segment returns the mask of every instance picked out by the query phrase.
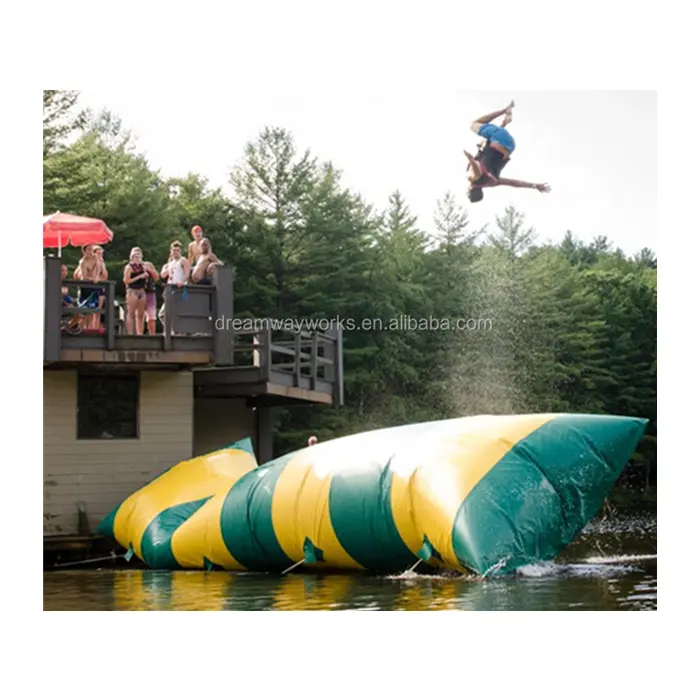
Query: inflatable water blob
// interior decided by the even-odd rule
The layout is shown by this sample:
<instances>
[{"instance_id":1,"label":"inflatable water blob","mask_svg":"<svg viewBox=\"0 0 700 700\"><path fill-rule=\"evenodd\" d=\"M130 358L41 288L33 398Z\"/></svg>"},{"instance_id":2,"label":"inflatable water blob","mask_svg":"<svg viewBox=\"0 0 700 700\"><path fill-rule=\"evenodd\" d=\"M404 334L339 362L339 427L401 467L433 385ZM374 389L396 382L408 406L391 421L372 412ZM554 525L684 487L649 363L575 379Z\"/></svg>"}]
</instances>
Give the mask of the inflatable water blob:
<instances>
[{"instance_id":1,"label":"inflatable water blob","mask_svg":"<svg viewBox=\"0 0 700 700\"><path fill-rule=\"evenodd\" d=\"M485 575L509 572L522 565L552 559L577 535L599 508L643 436L647 420L616 416L573 414L536 414L528 415L468 417L388 428L344 437L297 450L258 467L249 440L176 465L127 498L99 526L98 531L113 538L151 568L220 569L283 572L296 566L399 574L422 561L434 567Z\"/></svg>"}]
</instances>

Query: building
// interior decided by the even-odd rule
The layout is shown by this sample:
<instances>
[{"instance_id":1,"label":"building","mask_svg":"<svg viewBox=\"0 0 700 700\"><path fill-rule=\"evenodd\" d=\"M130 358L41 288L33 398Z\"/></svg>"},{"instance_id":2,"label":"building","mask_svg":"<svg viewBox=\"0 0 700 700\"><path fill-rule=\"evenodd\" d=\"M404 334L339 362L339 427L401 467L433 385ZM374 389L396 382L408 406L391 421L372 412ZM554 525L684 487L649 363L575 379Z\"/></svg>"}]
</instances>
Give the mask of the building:
<instances>
[{"instance_id":1,"label":"building","mask_svg":"<svg viewBox=\"0 0 700 700\"><path fill-rule=\"evenodd\" d=\"M343 402L342 332L336 328L324 333L291 332L268 327L239 330L233 324L233 274L231 268L219 268L212 286L189 286L186 291L166 287L166 313L163 336L132 336L121 333L118 308L115 304L115 282L107 282L103 332L71 331L69 320L84 313L79 309L65 309L62 304L60 259L45 258L43 405L44 466L44 532L45 550L90 542L97 523L128 495L177 462L224 447L243 437L251 437L260 464L272 458L271 410L274 406L321 404L340 406ZM71 280L70 287L87 285Z\"/></svg>"}]
</instances>

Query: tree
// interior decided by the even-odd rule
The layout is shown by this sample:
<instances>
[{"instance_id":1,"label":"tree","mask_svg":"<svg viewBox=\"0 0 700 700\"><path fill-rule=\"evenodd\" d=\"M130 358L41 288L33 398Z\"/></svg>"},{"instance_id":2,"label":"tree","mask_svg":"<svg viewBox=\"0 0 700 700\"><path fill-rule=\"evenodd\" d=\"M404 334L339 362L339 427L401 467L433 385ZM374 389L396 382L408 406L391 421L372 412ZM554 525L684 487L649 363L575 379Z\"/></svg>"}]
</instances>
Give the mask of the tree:
<instances>
[{"instance_id":1,"label":"tree","mask_svg":"<svg viewBox=\"0 0 700 700\"><path fill-rule=\"evenodd\" d=\"M489 242L498 249L502 250L510 257L518 256L527 250L533 243L536 237L534 229L525 225L524 215L516 211L514 207L508 206L505 211L504 215L496 218L497 234L489 234Z\"/></svg>"},{"instance_id":2,"label":"tree","mask_svg":"<svg viewBox=\"0 0 700 700\"><path fill-rule=\"evenodd\" d=\"M263 294L263 301L258 307L262 313L283 313L295 303L292 278L295 274L294 264L300 254L312 244L311 232L306 224L308 209L304 205L310 197L317 180L317 164L307 151L299 157L291 133L281 128L265 128L255 141L246 145L243 162L232 171L231 181L235 189L236 203L243 212L241 234L238 240L240 259L245 262L249 294Z\"/></svg>"},{"instance_id":3,"label":"tree","mask_svg":"<svg viewBox=\"0 0 700 700\"><path fill-rule=\"evenodd\" d=\"M371 283L377 298L375 305L377 316L389 328L372 332L373 341L378 348L376 370L380 379L381 399L377 399L383 414L390 416L398 414L400 422L406 420L406 405L412 396L423 393L425 388L423 377L430 364L426 348L429 337L425 331L415 331L407 327L410 319L417 321L429 315L431 307L427 285L427 271L424 255L428 240L427 235L417 227L417 219L411 212L400 192L396 191L390 195L388 208L382 214L374 242L375 260L370 273Z\"/></svg>"},{"instance_id":4,"label":"tree","mask_svg":"<svg viewBox=\"0 0 700 700\"><path fill-rule=\"evenodd\" d=\"M657 269L657 258L654 252L650 248L645 247L635 255L634 259L637 264L642 267L646 267L652 269Z\"/></svg>"},{"instance_id":5,"label":"tree","mask_svg":"<svg viewBox=\"0 0 700 700\"><path fill-rule=\"evenodd\" d=\"M77 110L77 104L79 97L79 91L49 90L43 90L43 153L44 159L64 145L67 137L84 126L87 112Z\"/></svg>"},{"instance_id":6,"label":"tree","mask_svg":"<svg viewBox=\"0 0 700 700\"><path fill-rule=\"evenodd\" d=\"M478 231L468 232L469 218L464 208L457 204L453 193L447 192L437 203L434 218L435 232L433 239L438 245L442 245L451 250L462 244L473 244L484 231L485 227Z\"/></svg>"},{"instance_id":7,"label":"tree","mask_svg":"<svg viewBox=\"0 0 700 700\"><path fill-rule=\"evenodd\" d=\"M470 229L467 212L456 203L454 196L448 192L437 203L434 218L435 231L431 238L435 245L426 254L427 285L431 308L431 316L439 320L440 326L430 334L430 343L426 351L428 355L426 379L430 396L428 402L437 416L447 416L462 411L463 402L458 400L455 404L455 394L459 393L460 380L455 378L460 371L461 359L473 339L465 323L477 320L472 317L477 307L476 291L478 284L475 268L479 250L475 243L485 231L485 227L479 230Z\"/></svg>"},{"instance_id":8,"label":"tree","mask_svg":"<svg viewBox=\"0 0 700 700\"><path fill-rule=\"evenodd\" d=\"M531 303L531 313L528 321L533 349L533 360L528 384L529 402L532 411L601 412L604 404L602 395L609 383L610 375L605 365L605 357L600 348L604 323L599 317L598 299L583 283L583 273L576 267L570 265L564 253L560 249L547 247L533 252L529 257L526 274Z\"/></svg>"}]
</instances>

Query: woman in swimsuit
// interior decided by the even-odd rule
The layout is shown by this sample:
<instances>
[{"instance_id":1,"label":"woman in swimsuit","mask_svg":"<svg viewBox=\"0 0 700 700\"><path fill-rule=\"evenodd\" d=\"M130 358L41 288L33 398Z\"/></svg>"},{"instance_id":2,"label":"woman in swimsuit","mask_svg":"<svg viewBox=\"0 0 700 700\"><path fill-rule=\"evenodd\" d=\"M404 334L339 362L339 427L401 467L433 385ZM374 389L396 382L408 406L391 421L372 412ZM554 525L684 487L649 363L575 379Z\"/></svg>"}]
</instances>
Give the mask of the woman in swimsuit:
<instances>
[{"instance_id":1,"label":"woman in swimsuit","mask_svg":"<svg viewBox=\"0 0 700 700\"><path fill-rule=\"evenodd\" d=\"M123 279L126 287L127 296L126 300L127 304L126 329L128 335L143 335L146 306L146 282L149 275L142 261L142 252L140 248L133 247L130 254L129 263L125 266Z\"/></svg>"}]
</instances>

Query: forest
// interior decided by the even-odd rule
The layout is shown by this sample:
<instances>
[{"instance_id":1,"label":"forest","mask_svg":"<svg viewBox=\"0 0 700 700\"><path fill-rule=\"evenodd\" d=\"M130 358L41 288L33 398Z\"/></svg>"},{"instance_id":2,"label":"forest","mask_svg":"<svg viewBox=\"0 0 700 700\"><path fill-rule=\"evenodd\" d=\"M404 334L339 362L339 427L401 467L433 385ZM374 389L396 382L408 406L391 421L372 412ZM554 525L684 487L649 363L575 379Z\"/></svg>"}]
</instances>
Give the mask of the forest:
<instances>
[{"instance_id":1,"label":"forest","mask_svg":"<svg viewBox=\"0 0 700 700\"><path fill-rule=\"evenodd\" d=\"M43 150L43 214L60 211L102 218L114 233L114 241L104 250L110 279L119 279L131 248L138 244L158 268L167 260L170 241L177 239L186 245L192 225L200 224L218 256L235 269L235 316L244 318L357 319L357 327L344 333L345 407L275 408L275 449L278 454L304 446L310 433L322 440L380 427L479 413L575 412L620 414L648 418L649 428L620 485L654 493L656 481L656 351L657 263L655 253L647 248L628 255L614 245L614 232L586 243L575 237L575 220L556 243L542 243L522 212L507 207L489 226L477 230L470 225L466 196L447 192L436 202L433 224L423 230L400 191L387 192L386 207L381 212L343 185L341 164L320 161L281 126L265 127L251 138L230 175L230 195L196 173L169 179L152 167L116 114L80 111L77 91L44 91ZM360 329L359 320L401 318L472 319L474 326L460 331L441 323L439 329ZM70 266L78 262L79 251L69 248L62 253Z\"/></svg>"}]
</instances>

